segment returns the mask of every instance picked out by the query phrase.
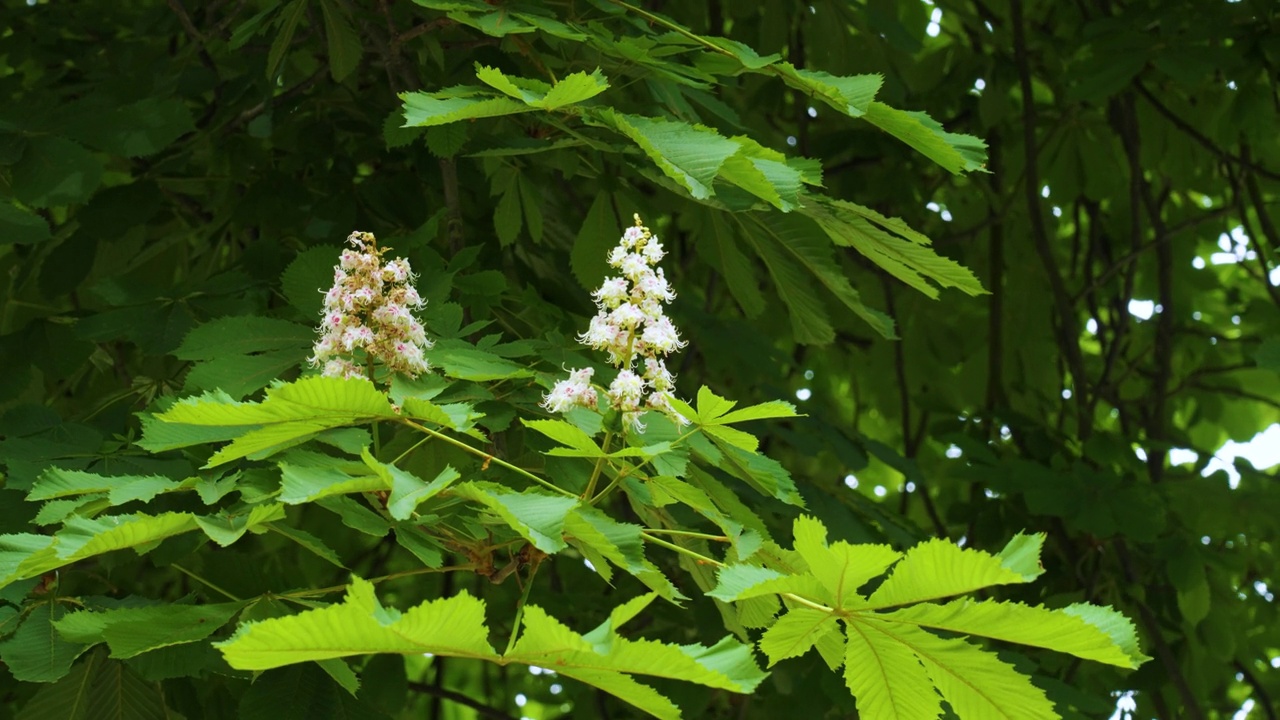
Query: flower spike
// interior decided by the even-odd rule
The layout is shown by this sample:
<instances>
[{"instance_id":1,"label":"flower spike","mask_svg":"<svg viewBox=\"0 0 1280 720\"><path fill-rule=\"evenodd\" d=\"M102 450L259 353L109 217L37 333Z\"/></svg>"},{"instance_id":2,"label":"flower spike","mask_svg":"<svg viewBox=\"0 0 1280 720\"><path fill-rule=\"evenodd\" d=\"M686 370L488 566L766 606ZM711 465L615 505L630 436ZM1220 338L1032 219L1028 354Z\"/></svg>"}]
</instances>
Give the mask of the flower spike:
<instances>
[{"instance_id":1,"label":"flower spike","mask_svg":"<svg viewBox=\"0 0 1280 720\"><path fill-rule=\"evenodd\" d=\"M399 258L384 263L382 257L386 249L378 249L374 234L356 231L348 237L349 248L341 253L339 263L334 269L334 284L325 294L323 318L309 363L314 367L322 367L322 375L330 377L365 377L364 366L356 361L357 354L362 353L364 362L377 361L389 370L413 377L430 369L423 352L433 344L425 337L425 329L413 312L426 304L411 283L416 279L407 260Z\"/></svg>"},{"instance_id":2,"label":"flower spike","mask_svg":"<svg viewBox=\"0 0 1280 720\"><path fill-rule=\"evenodd\" d=\"M587 330L578 336L579 343L606 352L610 363L620 371L604 394L609 406L621 412L626 424L641 433L645 427L638 419L647 410L661 411L680 426L689 422L670 405L675 380L666 367L664 357L686 345L662 308L676 297L658 263L665 255L662 245L636 214L634 226L627 229L608 257L609 265L619 271L619 275L607 278L592 295L598 310ZM562 412L576 406L597 407L598 395L590 385L592 369L570 370L570 379L559 381L544 400L543 407L553 412Z\"/></svg>"}]
</instances>

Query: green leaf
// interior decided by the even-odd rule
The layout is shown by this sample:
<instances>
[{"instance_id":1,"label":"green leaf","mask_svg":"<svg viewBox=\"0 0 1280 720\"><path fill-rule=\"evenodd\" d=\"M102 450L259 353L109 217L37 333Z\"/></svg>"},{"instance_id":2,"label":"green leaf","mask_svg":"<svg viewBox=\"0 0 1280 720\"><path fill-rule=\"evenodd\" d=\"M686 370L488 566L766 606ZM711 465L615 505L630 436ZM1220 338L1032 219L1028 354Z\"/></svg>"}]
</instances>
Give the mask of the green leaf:
<instances>
[{"instance_id":1,"label":"green leaf","mask_svg":"<svg viewBox=\"0 0 1280 720\"><path fill-rule=\"evenodd\" d=\"M150 545L166 538L197 529L195 517L188 513L171 513L152 516L142 514L107 516L88 519L73 516L67 519L65 527L52 538L41 536L10 535L0 536L0 585L19 579L33 577L87 558L116 550ZM5 552L5 548L15 546L26 548L26 552Z\"/></svg>"},{"instance_id":2,"label":"green leaf","mask_svg":"<svg viewBox=\"0 0 1280 720\"><path fill-rule=\"evenodd\" d=\"M740 146L737 153L725 160L719 174L720 178L764 200L784 212L788 212L800 205L803 180L802 173L788 164L786 155L764 147L749 137L737 136L731 139Z\"/></svg>"},{"instance_id":3,"label":"green leaf","mask_svg":"<svg viewBox=\"0 0 1280 720\"><path fill-rule=\"evenodd\" d=\"M461 341L451 340L441 340L426 354L431 363L440 367L446 375L459 379L480 382L526 377L533 377L533 372L526 367L489 352L477 348Z\"/></svg>"},{"instance_id":4,"label":"green leaf","mask_svg":"<svg viewBox=\"0 0 1280 720\"><path fill-rule=\"evenodd\" d=\"M266 386L283 374L297 368L306 355L306 350L298 349L273 351L250 355L229 355L196 364L185 377L184 389L201 391L220 390L226 393L230 398L239 399Z\"/></svg>"},{"instance_id":5,"label":"green leaf","mask_svg":"<svg viewBox=\"0 0 1280 720\"><path fill-rule=\"evenodd\" d=\"M534 605L528 605L523 614L523 630L512 651L504 656L504 660L555 668L556 673L592 684L599 676L595 673L626 673L669 678L741 693L751 692L766 676L756 667L749 648L727 637L715 646L690 645L676 646L648 640L629 640L615 636L606 646L594 645ZM596 685L608 691L606 685Z\"/></svg>"},{"instance_id":6,"label":"green leaf","mask_svg":"<svg viewBox=\"0 0 1280 720\"><path fill-rule=\"evenodd\" d=\"M65 606L53 600L39 603L30 609L12 637L0 644L0 659L15 679L25 682L53 682L67 676L75 659L87 648L83 644L66 642L54 629L54 623L66 614Z\"/></svg>"},{"instance_id":7,"label":"green leaf","mask_svg":"<svg viewBox=\"0 0 1280 720\"><path fill-rule=\"evenodd\" d=\"M429 127L425 132L425 140L429 151L434 155L441 158L451 158L457 155L470 138L470 130L467 124L454 123L445 125ZM400 132L417 133L422 133L423 131L411 128L406 131L402 129Z\"/></svg>"},{"instance_id":8,"label":"green leaf","mask_svg":"<svg viewBox=\"0 0 1280 720\"><path fill-rule=\"evenodd\" d=\"M525 223L528 228L530 237L534 242L542 242L544 227L541 206L541 191L525 174L518 174L515 179L515 185L521 197L521 205Z\"/></svg>"},{"instance_id":9,"label":"green leaf","mask_svg":"<svg viewBox=\"0 0 1280 720\"><path fill-rule=\"evenodd\" d=\"M893 319L864 305L859 294L849 283L844 273L840 271L820 228L813 221L793 215L770 214L753 214L743 223L746 236L752 239L757 251L765 261L794 320L808 324L821 320L821 325L801 336L798 326L796 338L812 337L820 344L830 341L833 334L820 303L809 288L814 279L885 338L895 338ZM807 277L798 268L807 270Z\"/></svg>"},{"instance_id":10,"label":"green leaf","mask_svg":"<svg viewBox=\"0 0 1280 720\"><path fill-rule=\"evenodd\" d=\"M281 11L281 22L280 29L269 50L265 72L267 78L274 81L277 75L277 71L283 59L291 44L298 25L304 14L306 7L306 0L294 0Z\"/></svg>"},{"instance_id":11,"label":"green leaf","mask_svg":"<svg viewBox=\"0 0 1280 720\"><path fill-rule=\"evenodd\" d=\"M195 129L193 118L186 104L177 98L148 97L133 103L118 104L112 101L98 108L84 107L70 122L64 130L69 136L93 148L124 157L140 157L154 155ZM87 98L86 104L95 102Z\"/></svg>"},{"instance_id":12,"label":"green leaf","mask_svg":"<svg viewBox=\"0 0 1280 720\"><path fill-rule=\"evenodd\" d=\"M473 406L462 403L455 403L444 405L438 405L428 400L414 397L404 398L401 410L402 416L425 421L462 432L474 434L474 424L483 415L475 412Z\"/></svg>"},{"instance_id":13,"label":"green leaf","mask_svg":"<svg viewBox=\"0 0 1280 720\"><path fill-rule=\"evenodd\" d=\"M106 493L111 506L121 505L134 500L148 502L158 494L177 490L182 483L160 476L124 476L106 477L82 471L50 468L40 476L32 487L27 498L30 502L93 493Z\"/></svg>"},{"instance_id":14,"label":"green leaf","mask_svg":"<svg viewBox=\"0 0 1280 720\"><path fill-rule=\"evenodd\" d=\"M603 455L602 450L589 435L574 425L560 420L521 420L525 426L563 445L580 452L582 457L599 457Z\"/></svg>"},{"instance_id":15,"label":"green leaf","mask_svg":"<svg viewBox=\"0 0 1280 720\"><path fill-rule=\"evenodd\" d=\"M465 592L453 597L427 601L402 614L393 609L385 608L376 599L372 584L360 578L353 578L344 602L290 616L242 624L230 639L215 644L231 667L243 670L264 670L307 661L374 653L432 654L493 660L498 657L487 641L488 632L484 624L484 603Z\"/></svg>"},{"instance_id":16,"label":"green leaf","mask_svg":"<svg viewBox=\"0 0 1280 720\"><path fill-rule=\"evenodd\" d=\"M780 76L787 85L815 97L842 113L851 117L860 117L866 114L883 81L880 75L834 76L825 72L796 68L789 63L784 62L775 64Z\"/></svg>"},{"instance_id":17,"label":"green leaf","mask_svg":"<svg viewBox=\"0 0 1280 720\"><path fill-rule=\"evenodd\" d=\"M859 604L864 600L856 591L871 579L879 576L903 555L886 545L859 544L855 545L840 541L828 545L826 529L821 522L811 517L802 515L795 520L793 526L795 549L805 561L810 571L824 587L830 602L840 609Z\"/></svg>"},{"instance_id":18,"label":"green leaf","mask_svg":"<svg viewBox=\"0 0 1280 720\"><path fill-rule=\"evenodd\" d=\"M898 110L878 102L871 102L866 110L865 119L920 152L951 173L958 174L984 168L986 161L986 143L976 137L946 132L941 125L924 113Z\"/></svg>"},{"instance_id":19,"label":"green leaf","mask_svg":"<svg viewBox=\"0 0 1280 720\"><path fill-rule=\"evenodd\" d=\"M1275 371L1280 373L1280 338L1272 338L1262 340L1254 354L1258 367Z\"/></svg>"},{"instance_id":20,"label":"green leaf","mask_svg":"<svg viewBox=\"0 0 1280 720\"><path fill-rule=\"evenodd\" d=\"M103 166L99 159L79 144L61 137L49 135L40 135L30 138L20 160L12 166L11 186L14 198L25 205L38 208L66 205L83 202L97 189L101 181ZM29 228L28 232L39 234L39 228L8 211L8 221Z\"/></svg>"},{"instance_id":21,"label":"green leaf","mask_svg":"<svg viewBox=\"0 0 1280 720\"><path fill-rule=\"evenodd\" d=\"M358 66L363 50L360 38L341 6L333 0L321 0L321 6L327 43L330 71L335 82L343 82Z\"/></svg>"},{"instance_id":22,"label":"green leaf","mask_svg":"<svg viewBox=\"0 0 1280 720\"><path fill-rule=\"evenodd\" d=\"M338 515L345 526L378 538L382 538L391 530L391 526L385 519L366 507L345 496L331 496L317 500L316 504Z\"/></svg>"},{"instance_id":23,"label":"green leaf","mask_svg":"<svg viewBox=\"0 0 1280 720\"><path fill-rule=\"evenodd\" d=\"M505 94L529 105L534 105L542 99L549 87L541 81L537 81L524 78L510 78L497 68L476 64L476 76L480 81Z\"/></svg>"},{"instance_id":24,"label":"green leaf","mask_svg":"<svg viewBox=\"0 0 1280 720\"><path fill-rule=\"evenodd\" d=\"M576 237L570 256L570 268L583 287L594 289L608 272L607 257L610 248L616 244L615 236L622 225L615 214L614 204L609 193L601 192L596 194Z\"/></svg>"},{"instance_id":25,"label":"green leaf","mask_svg":"<svg viewBox=\"0 0 1280 720\"><path fill-rule=\"evenodd\" d=\"M474 87L458 86L436 93L402 93L400 97L404 104L405 127L428 127L446 124L462 120L502 116L533 111L534 108L520 101L505 97L493 97Z\"/></svg>"},{"instance_id":26,"label":"green leaf","mask_svg":"<svg viewBox=\"0 0 1280 720\"><path fill-rule=\"evenodd\" d=\"M270 530L288 538L322 559L340 568L346 569L337 553L317 537L301 530L272 522L266 526Z\"/></svg>"},{"instance_id":27,"label":"green leaf","mask_svg":"<svg viewBox=\"0 0 1280 720\"><path fill-rule=\"evenodd\" d=\"M103 662L100 654L95 653L83 662L72 668L69 673L55 683L41 687L15 716L15 720L89 720L88 713L90 702L89 694L95 668Z\"/></svg>"},{"instance_id":28,"label":"green leaf","mask_svg":"<svg viewBox=\"0 0 1280 720\"><path fill-rule=\"evenodd\" d=\"M975 635L1068 653L1077 657L1133 669L1149 659L1138 651L1136 639L1120 644L1100 626L1127 625L1129 638L1134 638L1132 623L1112 609L1086 604L1074 605L1060 611L1005 602L979 601L962 598L943 605L921 604L883 614L885 618L963 635Z\"/></svg>"},{"instance_id":29,"label":"green leaf","mask_svg":"<svg viewBox=\"0 0 1280 720\"><path fill-rule=\"evenodd\" d=\"M1059 716L1042 690L1031 683L1029 679L995 656L959 639L943 639L909 626L896 626L880 621L865 621L858 624L890 636L917 656L933 682L956 714L963 718L999 718L1005 720L1058 720Z\"/></svg>"},{"instance_id":30,"label":"green leaf","mask_svg":"<svg viewBox=\"0 0 1280 720\"><path fill-rule=\"evenodd\" d=\"M253 506L245 513L242 508L234 510L223 510L217 516L205 517L197 516L196 521L200 528L215 542L224 548L237 541L247 532L285 517L284 507L279 503L268 503Z\"/></svg>"},{"instance_id":31,"label":"green leaf","mask_svg":"<svg viewBox=\"0 0 1280 720\"><path fill-rule=\"evenodd\" d=\"M782 617L762 635L759 644L760 649L769 659L770 667L783 659L801 656L816 644L819 638L832 633L839 634L839 625L834 614L805 607L799 607L791 610Z\"/></svg>"},{"instance_id":32,"label":"green leaf","mask_svg":"<svg viewBox=\"0 0 1280 720\"><path fill-rule=\"evenodd\" d=\"M510 245L518 236L522 227L522 217L519 191L513 187L501 196L494 211L493 219L495 232L502 246Z\"/></svg>"},{"instance_id":33,"label":"green leaf","mask_svg":"<svg viewBox=\"0 0 1280 720\"><path fill-rule=\"evenodd\" d=\"M553 110L584 101L600 94L610 86L608 82L598 68L591 73L579 72L570 74L559 80L546 94L538 104L542 109Z\"/></svg>"},{"instance_id":34,"label":"green leaf","mask_svg":"<svg viewBox=\"0 0 1280 720\"><path fill-rule=\"evenodd\" d=\"M938 292L927 280L932 280L941 286L958 288L970 295L986 294L985 290L971 271L959 264L938 254L914 238L904 239L890 235L868 218L886 219L885 225L906 226L850 203L827 199L806 207L806 213L815 220L837 245L851 246L891 274L931 298L938 298Z\"/></svg>"},{"instance_id":35,"label":"green leaf","mask_svg":"<svg viewBox=\"0 0 1280 720\"><path fill-rule=\"evenodd\" d=\"M1044 535L1020 536L1009 543L1016 551L1009 557L992 555L980 550L959 547L945 540L931 539L910 548L885 581L867 600L871 608L884 608L957 595L996 585L1025 583L1039 575L1038 552ZM1030 562L1034 562L1036 572L1030 574ZM1023 542L1024 537L1032 540L1031 545ZM1028 555L1034 546L1034 558Z\"/></svg>"},{"instance_id":36,"label":"green leaf","mask_svg":"<svg viewBox=\"0 0 1280 720\"><path fill-rule=\"evenodd\" d=\"M717 424L729 424L764 419L796 417L800 417L791 403L775 400L740 409L726 414L717 419Z\"/></svg>"},{"instance_id":37,"label":"green leaf","mask_svg":"<svg viewBox=\"0 0 1280 720\"><path fill-rule=\"evenodd\" d=\"M129 658L154 649L199 641L211 635L228 622L245 606L245 601L210 605L161 605L149 607L117 609L98 612L80 611L71 614L54 623L56 629L93 627L98 628L99 639L108 643L113 658ZM82 641L89 641L84 635L72 632L73 636Z\"/></svg>"},{"instance_id":38,"label":"green leaf","mask_svg":"<svg viewBox=\"0 0 1280 720\"><path fill-rule=\"evenodd\" d=\"M941 716L941 703L927 672L911 649L899 642L885 627L885 622L847 622L847 640L844 676L848 687L855 698L860 717L899 720L932 720Z\"/></svg>"},{"instance_id":39,"label":"green leaf","mask_svg":"<svg viewBox=\"0 0 1280 720\"><path fill-rule=\"evenodd\" d=\"M338 665L321 662L302 664L261 673L240 698L238 717L242 720L386 720L388 716L379 711L343 687L334 675L338 675L349 684L356 680L345 664ZM339 659L328 663L343 663Z\"/></svg>"},{"instance_id":40,"label":"green leaf","mask_svg":"<svg viewBox=\"0 0 1280 720\"><path fill-rule=\"evenodd\" d=\"M514 492L494 483L469 482L456 485L451 492L456 496L479 502L499 517L502 521L543 552L550 554L558 552L567 546L563 538L566 517L578 504L578 499L573 497L544 495L533 491Z\"/></svg>"},{"instance_id":41,"label":"green leaf","mask_svg":"<svg viewBox=\"0 0 1280 720\"><path fill-rule=\"evenodd\" d=\"M128 720L167 720L173 715L165 705L162 690L158 684L146 682L121 662L104 661L96 665L92 682L89 688L88 706L92 711L89 717Z\"/></svg>"},{"instance_id":42,"label":"green leaf","mask_svg":"<svg viewBox=\"0 0 1280 720\"><path fill-rule=\"evenodd\" d=\"M181 401L168 410L155 416L159 422L205 428L248 429L211 457L205 467L213 467L245 456L262 457L323 430L395 416L386 397L366 379L343 379L314 376L270 388L261 403L238 403L223 395L210 394ZM140 446L153 451L165 446L179 447L208 441L193 433L191 443L171 435L163 435L165 443L152 436L153 426L147 426Z\"/></svg>"},{"instance_id":43,"label":"green leaf","mask_svg":"<svg viewBox=\"0 0 1280 720\"><path fill-rule=\"evenodd\" d=\"M398 520L407 520L412 516L417 506L435 496L462 476L450 466L445 466L429 484L415 476L392 465L384 465L385 470L391 476L391 492L388 499L387 508L392 517Z\"/></svg>"},{"instance_id":44,"label":"green leaf","mask_svg":"<svg viewBox=\"0 0 1280 720\"><path fill-rule=\"evenodd\" d=\"M739 144L706 127L681 122L624 114L607 109L600 112L600 117L606 124L634 141L658 166L663 172L697 199L706 199L712 196L711 185L725 161L739 150Z\"/></svg>"},{"instance_id":45,"label":"green leaf","mask_svg":"<svg viewBox=\"0 0 1280 720\"><path fill-rule=\"evenodd\" d=\"M715 437L715 445L724 453L725 463L721 468L747 483L766 496L771 496L789 504L803 506L803 501L789 473L780 463L766 456L727 443Z\"/></svg>"},{"instance_id":46,"label":"green leaf","mask_svg":"<svg viewBox=\"0 0 1280 720\"><path fill-rule=\"evenodd\" d=\"M785 593L790 593L810 597L822 597L826 592L825 587L812 575L807 573L793 575L754 565L736 564L719 569L717 586L706 594L725 601L734 601Z\"/></svg>"},{"instance_id":47,"label":"green leaf","mask_svg":"<svg viewBox=\"0 0 1280 720\"><path fill-rule=\"evenodd\" d=\"M316 317L321 314L323 307L324 288L331 285L334 272L335 260L341 250L335 247L320 246L307 249L298 254L286 268L280 282L282 292L292 306L308 317ZM201 329L198 327L193 333Z\"/></svg>"},{"instance_id":48,"label":"green leaf","mask_svg":"<svg viewBox=\"0 0 1280 720\"><path fill-rule=\"evenodd\" d=\"M316 337L314 329L300 324L277 319L251 315L222 317L203 324L191 330L177 349L172 352L174 356L183 360L213 360L228 355L241 355L276 350L296 350L309 347Z\"/></svg>"},{"instance_id":49,"label":"green leaf","mask_svg":"<svg viewBox=\"0 0 1280 720\"><path fill-rule=\"evenodd\" d=\"M339 659L329 659L315 662L319 667L353 697L357 695L360 685L360 681L346 661Z\"/></svg>"},{"instance_id":50,"label":"green leaf","mask_svg":"<svg viewBox=\"0 0 1280 720\"><path fill-rule=\"evenodd\" d=\"M47 221L40 216L18 207L7 200L0 199L0 246L11 244L33 244L42 242L48 239L51 235Z\"/></svg>"},{"instance_id":51,"label":"green leaf","mask_svg":"<svg viewBox=\"0 0 1280 720\"><path fill-rule=\"evenodd\" d=\"M697 246L698 251L709 253L712 258L711 263L723 276L733 296L748 318L756 318L765 309L765 301L759 290L758 282L750 262L739 248L738 241L719 212L712 212L710 216L710 243L706 237ZM601 256L602 267L604 255L602 251Z\"/></svg>"},{"instance_id":52,"label":"green leaf","mask_svg":"<svg viewBox=\"0 0 1280 720\"><path fill-rule=\"evenodd\" d=\"M312 502L321 498L337 495L390 490L391 486L387 478L369 471L365 466L355 462L325 463L313 465L282 460L279 464L282 480L279 498L281 502L294 505Z\"/></svg>"}]
</instances>

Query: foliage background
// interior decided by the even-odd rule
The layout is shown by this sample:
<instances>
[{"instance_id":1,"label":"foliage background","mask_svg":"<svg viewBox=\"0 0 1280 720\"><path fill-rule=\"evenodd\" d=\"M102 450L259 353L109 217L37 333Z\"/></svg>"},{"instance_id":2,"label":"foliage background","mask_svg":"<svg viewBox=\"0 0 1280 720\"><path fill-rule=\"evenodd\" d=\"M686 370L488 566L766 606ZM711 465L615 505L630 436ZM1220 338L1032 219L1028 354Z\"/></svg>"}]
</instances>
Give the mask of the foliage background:
<instances>
[{"instance_id":1,"label":"foliage background","mask_svg":"<svg viewBox=\"0 0 1280 720\"><path fill-rule=\"evenodd\" d=\"M25 531L36 512L18 489L51 462L109 472L178 472L136 451L137 413L166 396L220 381L190 369L206 358L174 356L189 331L219 316L259 314L310 323L320 301L312 289L350 229L367 229L414 260L434 332L447 337L483 317L508 340L523 339L548 374L575 358L566 337L583 327L604 251L636 210L673 249L674 318L692 341L678 369L686 394L704 383L744 403L799 396L806 419L755 428L769 454L791 469L810 508L841 538L907 545L934 534L993 550L1022 528L1049 533L1045 576L1021 600L1112 604L1137 620L1151 662L1134 673L1036 655L1042 684L1078 695L1088 717L1108 716L1116 692L1133 691L1137 717L1228 718L1249 700L1255 716L1276 718L1275 518L1280 517L1275 470L1201 473L1226 440L1245 441L1280 419L1280 237L1274 216L1280 177L1277 8L1267 2L864 2L652 3L648 6L703 34L726 37L831 74L883 73L882 99L988 141L988 171L955 176L867 123L841 116L770 77L723 76L712 90L683 87L662 62L682 63L692 48L638 49L630 60L542 33L507 33L517 3L494 3L486 31L411 2L5 3L0 64L0 260L7 286L0 318L0 457L6 465L0 531ZM808 277L770 274L752 251L751 233L671 188L644 157L569 143L566 127L531 115L404 131L396 92L473 83L476 61L530 78L600 67L613 85L603 97L623 111L699 122L821 164L826 192L902 218L980 278L989 296L945 290L935 302L842 247L829 255L869 306L893 316L900 340L886 340ZM426 663L365 673L370 702L434 717L468 717L450 690L514 716L516 692L554 711L553 679L464 663ZM813 656L778 668L759 694L741 702L671 687L691 715L753 717L844 715L853 709L847 693ZM203 557L199 573L238 595L335 580L295 558L291 546L265 538ZM201 589L167 567L193 549L168 545L144 558L112 556L63 580L176 597ZM603 587L583 570L565 570L540 601L564 618L596 618ZM247 686L231 679L207 694L174 681L175 707L189 716L235 716ZM608 3L550 2L530 5L627 34L629 19ZM297 365L304 346L203 372L267 378ZM337 547L365 577L397 569L383 545ZM396 588L403 605L454 591L471 580L449 575ZM625 717L629 709L583 694L572 710L579 717ZM37 687L4 679L0 715L18 712ZM516 590L477 580L471 590L510 605ZM753 509L781 528L790 524L787 511L762 499ZM328 698L325 677L284 678ZM713 641L721 620L706 608L697 623ZM521 437L497 434L498 449L520 453ZM689 626L674 610L653 631ZM1134 316L1134 300L1153 304L1147 319Z\"/></svg>"}]
</instances>

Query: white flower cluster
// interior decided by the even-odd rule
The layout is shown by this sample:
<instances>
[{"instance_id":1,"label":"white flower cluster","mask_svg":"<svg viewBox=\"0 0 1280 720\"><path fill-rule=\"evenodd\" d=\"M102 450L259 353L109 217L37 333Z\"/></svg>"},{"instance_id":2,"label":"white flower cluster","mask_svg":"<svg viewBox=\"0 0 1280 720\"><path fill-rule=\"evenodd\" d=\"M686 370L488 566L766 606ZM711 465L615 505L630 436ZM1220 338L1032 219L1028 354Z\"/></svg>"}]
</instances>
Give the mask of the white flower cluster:
<instances>
[{"instance_id":1,"label":"white flower cluster","mask_svg":"<svg viewBox=\"0 0 1280 720\"><path fill-rule=\"evenodd\" d=\"M339 265L334 267L334 284L325 294L323 319L310 361L312 366L323 366L322 375L330 377L365 377L363 366L355 360L358 351L363 351L363 361L377 360L389 370L413 377L430 369L423 352L433 344L426 338L424 327L412 312L426 304L412 285L415 278L406 259L398 258L385 263L372 233L354 232L347 238L352 248L342 251Z\"/></svg>"},{"instance_id":2,"label":"white flower cluster","mask_svg":"<svg viewBox=\"0 0 1280 720\"><path fill-rule=\"evenodd\" d=\"M687 424L688 420L673 409L671 402L674 379L663 361L666 355L686 345L662 308L675 297L658 263L665 255L661 244L635 214L635 225L625 231L618 246L611 251L607 262L622 275L607 278L593 294L598 310L587 331L577 338L583 345L608 352L610 363L620 370L605 394L609 406L621 412L625 423L641 433L644 428L638 417L647 410L662 412L679 425ZM562 412L576 406L597 407L597 391L590 385L593 369L571 370L569 378L558 382L544 400L543 407L553 412Z\"/></svg>"}]
</instances>

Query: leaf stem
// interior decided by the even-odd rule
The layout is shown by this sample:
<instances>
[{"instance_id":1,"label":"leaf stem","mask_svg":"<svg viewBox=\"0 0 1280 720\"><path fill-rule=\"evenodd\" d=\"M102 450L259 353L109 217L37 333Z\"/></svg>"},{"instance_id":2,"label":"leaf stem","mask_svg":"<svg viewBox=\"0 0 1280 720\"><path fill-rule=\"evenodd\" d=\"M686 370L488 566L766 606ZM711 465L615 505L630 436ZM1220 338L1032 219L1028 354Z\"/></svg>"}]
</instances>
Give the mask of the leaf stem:
<instances>
[{"instance_id":1,"label":"leaf stem","mask_svg":"<svg viewBox=\"0 0 1280 720\"><path fill-rule=\"evenodd\" d=\"M417 568L368 579L372 585L391 580L425 574L461 571L470 571L475 569L474 563L465 565L449 566L438 568ZM321 588L301 590L275 594L279 597L286 598L300 598L328 594L345 590L349 587L350 583Z\"/></svg>"},{"instance_id":2,"label":"leaf stem","mask_svg":"<svg viewBox=\"0 0 1280 720\"><path fill-rule=\"evenodd\" d=\"M471 454L508 469L542 486L559 494L577 498L576 494L555 485L534 475L528 471L488 453L406 418L401 418L399 422L435 438L443 441Z\"/></svg>"},{"instance_id":3,"label":"leaf stem","mask_svg":"<svg viewBox=\"0 0 1280 720\"><path fill-rule=\"evenodd\" d=\"M431 437L425 437L414 444L388 463L390 465L395 465L416 449L428 441Z\"/></svg>"},{"instance_id":4,"label":"leaf stem","mask_svg":"<svg viewBox=\"0 0 1280 720\"><path fill-rule=\"evenodd\" d=\"M528 576L525 580L523 589L516 613L511 633L506 647L503 653L503 656L510 654L516 642L522 623L524 610L527 604L530 593L533 586L533 581L539 567L539 563L535 562L532 567Z\"/></svg>"},{"instance_id":5,"label":"leaf stem","mask_svg":"<svg viewBox=\"0 0 1280 720\"><path fill-rule=\"evenodd\" d=\"M607 460L607 456L613 437L612 431L607 431L601 445L602 455L598 458L585 490L581 496L583 500L591 502L596 486L604 465Z\"/></svg>"},{"instance_id":6,"label":"leaf stem","mask_svg":"<svg viewBox=\"0 0 1280 720\"><path fill-rule=\"evenodd\" d=\"M843 612L839 609L830 607L807 599L793 593L780 593L780 596L786 599L809 608L841 616L847 615L847 612Z\"/></svg>"},{"instance_id":7,"label":"leaf stem","mask_svg":"<svg viewBox=\"0 0 1280 720\"><path fill-rule=\"evenodd\" d=\"M680 25L621 0L608 0L614 4L624 8L642 17L651 22L667 28L716 52L733 57L732 53L718 46L704 38L692 32Z\"/></svg>"},{"instance_id":8,"label":"leaf stem","mask_svg":"<svg viewBox=\"0 0 1280 720\"><path fill-rule=\"evenodd\" d=\"M208 580L198 575L175 563L172 562L170 566L189 577L234 601L240 602L242 599L236 596Z\"/></svg>"},{"instance_id":9,"label":"leaf stem","mask_svg":"<svg viewBox=\"0 0 1280 720\"><path fill-rule=\"evenodd\" d=\"M724 535L716 535L692 531L671 529L650 528L646 528L644 532L649 533L657 533L678 536L690 537L722 542L729 542L731 539Z\"/></svg>"},{"instance_id":10,"label":"leaf stem","mask_svg":"<svg viewBox=\"0 0 1280 720\"><path fill-rule=\"evenodd\" d=\"M655 544L669 549L692 558L701 563L715 566L721 568L726 567L725 563L719 561L696 552L692 550L651 535L648 530L641 533L644 539Z\"/></svg>"}]
</instances>

